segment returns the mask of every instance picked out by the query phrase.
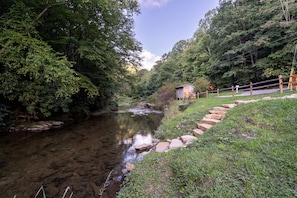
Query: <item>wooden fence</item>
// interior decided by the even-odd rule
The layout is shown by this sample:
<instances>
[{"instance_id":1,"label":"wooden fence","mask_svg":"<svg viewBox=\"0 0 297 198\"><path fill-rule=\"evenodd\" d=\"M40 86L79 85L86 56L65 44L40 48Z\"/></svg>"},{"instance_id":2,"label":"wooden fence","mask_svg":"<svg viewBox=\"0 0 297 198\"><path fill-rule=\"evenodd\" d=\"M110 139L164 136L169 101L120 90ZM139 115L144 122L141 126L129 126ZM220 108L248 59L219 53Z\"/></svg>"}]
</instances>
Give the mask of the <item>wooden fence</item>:
<instances>
[{"instance_id":1,"label":"wooden fence","mask_svg":"<svg viewBox=\"0 0 297 198\"><path fill-rule=\"evenodd\" d=\"M228 87L230 88L225 88L213 90L208 90L204 92L197 93L197 98L198 98L205 95L206 99L210 94L215 94L219 97L222 92L231 92L232 96L233 98L237 92L238 93L242 91L246 92L249 91L251 97L253 95L253 91L258 90L260 90L279 89L279 92L282 93L287 90L292 91L294 86L297 92L297 75L289 76L284 76L280 75L279 78L253 83L251 82L247 85L239 85Z\"/></svg>"}]
</instances>

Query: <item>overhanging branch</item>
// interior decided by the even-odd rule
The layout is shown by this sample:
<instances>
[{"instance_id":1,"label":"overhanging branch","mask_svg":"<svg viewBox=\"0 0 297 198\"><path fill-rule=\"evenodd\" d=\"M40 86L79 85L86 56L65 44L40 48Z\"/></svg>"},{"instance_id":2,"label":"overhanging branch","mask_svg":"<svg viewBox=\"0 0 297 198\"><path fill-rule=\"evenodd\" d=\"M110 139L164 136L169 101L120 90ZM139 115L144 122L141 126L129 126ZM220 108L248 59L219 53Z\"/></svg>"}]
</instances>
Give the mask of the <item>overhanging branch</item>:
<instances>
[{"instance_id":1,"label":"overhanging branch","mask_svg":"<svg viewBox=\"0 0 297 198\"><path fill-rule=\"evenodd\" d=\"M61 2L55 3L51 5L47 2L49 1L47 0L46 5L46 7L42 10L43 11L39 13L39 14L33 22L34 23L36 23L48 10L48 9L52 7L66 4L68 2L67 0L63 2Z\"/></svg>"}]
</instances>

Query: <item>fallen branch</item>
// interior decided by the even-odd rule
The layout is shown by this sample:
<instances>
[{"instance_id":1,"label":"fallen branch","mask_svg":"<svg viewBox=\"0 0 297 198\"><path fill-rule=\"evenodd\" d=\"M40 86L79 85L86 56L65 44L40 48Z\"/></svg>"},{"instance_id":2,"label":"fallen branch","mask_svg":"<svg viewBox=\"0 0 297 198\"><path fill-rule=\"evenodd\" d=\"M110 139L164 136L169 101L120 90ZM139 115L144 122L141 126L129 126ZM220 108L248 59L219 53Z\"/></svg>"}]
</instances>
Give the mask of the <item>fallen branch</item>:
<instances>
[{"instance_id":1,"label":"fallen branch","mask_svg":"<svg viewBox=\"0 0 297 198\"><path fill-rule=\"evenodd\" d=\"M99 193L100 197L101 198L103 195L104 191L105 191L107 186L109 185L108 182L111 175L113 171L114 170L111 170L107 177L105 182L102 188L101 188Z\"/></svg>"}]
</instances>

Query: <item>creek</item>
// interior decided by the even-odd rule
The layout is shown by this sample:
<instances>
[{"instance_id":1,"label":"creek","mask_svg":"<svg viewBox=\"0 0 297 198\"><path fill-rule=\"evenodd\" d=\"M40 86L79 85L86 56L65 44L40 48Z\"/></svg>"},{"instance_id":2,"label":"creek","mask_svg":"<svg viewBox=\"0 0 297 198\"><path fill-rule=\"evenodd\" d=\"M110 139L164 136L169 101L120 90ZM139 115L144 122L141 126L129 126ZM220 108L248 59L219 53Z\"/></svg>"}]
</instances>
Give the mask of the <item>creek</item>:
<instances>
[{"instance_id":1,"label":"creek","mask_svg":"<svg viewBox=\"0 0 297 198\"><path fill-rule=\"evenodd\" d=\"M101 197L115 197L120 188L124 175L125 163L130 162L134 163L142 158L144 153L138 153L132 148L134 143L143 141L151 137L154 130L158 127L163 116L162 113L154 112L150 112L143 115L135 115L130 112L125 111L120 113L108 113L66 125L59 129L51 130L37 133L31 132L26 132L2 133L0 137L0 197L11 198L15 197L19 198L34 197L37 193L38 189L42 186L46 194L46 198L55 197L62 197L68 186L70 188L66 197L69 197L72 191L74 197L99 197L100 189L106 189ZM42 197L42 192L40 192L37 197ZM106 188L102 188L105 183Z\"/></svg>"}]
</instances>

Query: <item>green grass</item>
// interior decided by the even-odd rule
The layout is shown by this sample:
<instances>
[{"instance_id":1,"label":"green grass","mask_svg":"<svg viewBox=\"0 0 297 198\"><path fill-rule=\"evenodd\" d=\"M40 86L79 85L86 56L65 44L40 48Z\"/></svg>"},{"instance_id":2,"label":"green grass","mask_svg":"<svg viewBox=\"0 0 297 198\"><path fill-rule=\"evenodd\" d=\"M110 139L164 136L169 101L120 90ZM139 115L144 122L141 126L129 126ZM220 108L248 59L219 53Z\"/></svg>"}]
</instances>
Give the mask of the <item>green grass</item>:
<instances>
[{"instance_id":1,"label":"green grass","mask_svg":"<svg viewBox=\"0 0 297 198\"><path fill-rule=\"evenodd\" d=\"M277 97L292 94L291 92L287 92L284 94L275 93L263 96L264 95L257 95L253 96L243 97L235 96L237 97L216 98L216 94L212 95L208 98L201 98L196 100L192 100L190 105L185 111L181 112L178 109L178 104L182 103L182 101L174 101L169 109L166 113L161 125L155 132L155 137L166 140L166 139L170 139L186 134L191 134L193 129L197 127L197 123L207 114L210 109L216 106L220 106L222 104L226 104L233 103L237 100L260 99L266 96ZM230 93L225 95L230 95Z\"/></svg>"},{"instance_id":2,"label":"green grass","mask_svg":"<svg viewBox=\"0 0 297 198\"><path fill-rule=\"evenodd\" d=\"M261 101L239 106L229 111L224 120L210 129L188 148L173 150L166 153L153 153L145 156L144 160L138 163L135 170L128 175L118 197L219 197L297 197L297 99L284 99L280 100ZM177 136L183 132L189 132L194 128L190 125L200 120L210 108L226 103L231 103L239 99L257 99L265 96L258 96L239 98L208 98L196 100L183 112L176 112L175 107L178 103L174 103L157 132L158 136L165 139ZM284 95L276 94L271 94L272 97Z\"/></svg>"}]
</instances>

